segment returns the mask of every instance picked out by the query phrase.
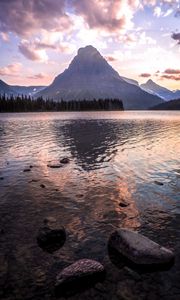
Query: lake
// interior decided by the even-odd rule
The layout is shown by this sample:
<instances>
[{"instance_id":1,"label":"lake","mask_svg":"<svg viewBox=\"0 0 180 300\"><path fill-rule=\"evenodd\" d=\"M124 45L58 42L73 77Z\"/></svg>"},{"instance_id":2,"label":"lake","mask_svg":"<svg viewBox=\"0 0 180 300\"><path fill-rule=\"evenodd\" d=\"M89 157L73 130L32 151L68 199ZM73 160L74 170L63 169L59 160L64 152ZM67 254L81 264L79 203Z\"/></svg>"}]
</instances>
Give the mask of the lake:
<instances>
[{"instance_id":1,"label":"lake","mask_svg":"<svg viewBox=\"0 0 180 300\"><path fill-rule=\"evenodd\" d=\"M171 112L147 111L135 112L85 112L0 114L0 248L1 252L0 263L0 299L55 299L53 291L55 276L63 267L81 258L93 258L103 263L107 272L105 281L82 293L71 296L70 299L106 299L111 300L126 299L158 299L175 300L180 299L180 175L180 112ZM107 247L107 241L112 231L120 226L136 230L157 242L175 251L176 257L175 264L170 270L147 273L138 273L126 266L121 267L109 257ZM67 232L67 240L64 246L53 254L47 253L37 246L36 238L38 231L46 217L52 217L56 219L57 225L63 225ZM54 164L64 157L68 157L71 162L57 169L49 168L47 164ZM126 207L119 206L121 202L126 202ZM29 173L23 171L31 166Z\"/></svg>"}]
</instances>

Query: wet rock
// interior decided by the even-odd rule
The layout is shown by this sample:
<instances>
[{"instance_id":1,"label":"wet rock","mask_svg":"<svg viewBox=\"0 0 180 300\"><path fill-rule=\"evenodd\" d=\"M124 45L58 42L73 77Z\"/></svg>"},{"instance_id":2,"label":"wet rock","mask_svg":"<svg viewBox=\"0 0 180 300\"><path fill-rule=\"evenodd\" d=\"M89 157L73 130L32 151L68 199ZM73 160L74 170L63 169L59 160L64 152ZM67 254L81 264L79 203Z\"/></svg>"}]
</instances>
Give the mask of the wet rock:
<instances>
[{"instance_id":1,"label":"wet rock","mask_svg":"<svg viewBox=\"0 0 180 300\"><path fill-rule=\"evenodd\" d=\"M0 180L4 180L4 177L0 177Z\"/></svg>"},{"instance_id":2,"label":"wet rock","mask_svg":"<svg viewBox=\"0 0 180 300\"><path fill-rule=\"evenodd\" d=\"M43 184L40 184L41 189L42 188L43 188L47 187Z\"/></svg>"},{"instance_id":3,"label":"wet rock","mask_svg":"<svg viewBox=\"0 0 180 300\"><path fill-rule=\"evenodd\" d=\"M155 184L161 186L165 185L163 183L158 181L154 181Z\"/></svg>"},{"instance_id":4,"label":"wet rock","mask_svg":"<svg viewBox=\"0 0 180 300\"><path fill-rule=\"evenodd\" d=\"M32 170L30 168L26 168L22 171L25 172L30 172Z\"/></svg>"},{"instance_id":5,"label":"wet rock","mask_svg":"<svg viewBox=\"0 0 180 300\"><path fill-rule=\"evenodd\" d=\"M64 245L66 238L66 233L64 227L56 228L51 228L47 225L41 228L40 228L39 232L37 236L37 242L40 248L47 252L52 253L59 249Z\"/></svg>"},{"instance_id":6,"label":"wet rock","mask_svg":"<svg viewBox=\"0 0 180 300\"><path fill-rule=\"evenodd\" d=\"M124 208L128 206L129 204L129 203L122 201L124 202L120 202L119 205L120 207Z\"/></svg>"},{"instance_id":7,"label":"wet rock","mask_svg":"<svg viewBox=\"0 0 180 300\"><path fill-rule=\"evenodd\" d=\"M122 255L131 261L135 264L142 265L158 265L171 263L174 259L174 253L166 248L159 245L148 238L134 231L126 229L120 229L112 233L109 240L109 247L116 250L116 253Z\"/></svg>"},{"instance_id":8,"label":"wet rock","mask_svg":"<svg viewBox=\"0 0 180 300\"><path fill-rule=\"evenodd\" d=\"M76 292L83 288L87 288L91 286L104 279L105 271L103 265L98 262L94 260L88 259L81 259L67 267L57 275L56 279L55 288L57 293L64 294L69 293L69 291L74 292Z\"/></svg>"},{"instance_id":9,"label":"wet rock","mask_svg":"<svg viewBox=\"0 0 180 300\"><path fill-rule=\"evenodd\" d=\"M45 223L43 224L50 226L54 225L57 221L56 218L55 218L51 216L47 217L46 217L43 222Z\"/></svg>"},{"instance_id":10,"label":"wet rock","mask_svg":"<svg viewBox=\"0 0 180 300\"><path fill-rule=\"evenodd\" d=\"M61 168L63 166L60 164L48 164L47 166L50 168Z\"/></svg>"},{"instance_id":11,"label":"wet rock","mask_svg":"<svg viewBox=\"0 0 180 300\"><path fill-rule=\"evenodd\" d=\"M70 161L70 159L66 157L64 159L63 157L60 161L60 163L64 164L68 164Z\"/></svg>"}]
</instances>

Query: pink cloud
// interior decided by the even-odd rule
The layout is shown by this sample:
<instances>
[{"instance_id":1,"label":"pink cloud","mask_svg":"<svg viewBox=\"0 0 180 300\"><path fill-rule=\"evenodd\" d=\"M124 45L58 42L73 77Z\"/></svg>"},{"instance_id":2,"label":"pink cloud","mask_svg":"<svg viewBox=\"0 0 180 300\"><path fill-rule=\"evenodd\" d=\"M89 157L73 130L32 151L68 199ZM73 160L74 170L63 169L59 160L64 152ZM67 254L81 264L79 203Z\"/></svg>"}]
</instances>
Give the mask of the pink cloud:
<instances>
[{"instance_id":1,"label":"pink cloud","mask_svg":"<svg viewBox=\"0 0 180 300\"><path fill-rule=\"evenodd\" d=\"M171 68L167 69L163 72L166 74L180 74L180 70L178 69L169 69Z\"/></svg>"},{"instance_id":2,"label":"pink cloud","mask_svg":"<svg viewBox=\"0 0 180 300\"><path fill-rule=\"evenodd\" d=\"M142 73L138 76L141 77L146 78L151 77L151 74L147 73Z\"/></svg>"},{"instance_id":3,"label":"pink cloud","mask_svg":"<svg viewBox=\"0 0 180 300\"><path fill-rule=\"evenodd\" d=\"M126 0L122 1L116 0L111 1L105 0L98 1L92 0L93 1L85 0L73 0L73 4L75 9L76 14L81 15L89 26L91 28L100 28L106 31L111 32L115 32L121 29L124 29L131 20L133 14L140 4L140 0Z\"/></svg>"},{"instance_id":4,"label":"pink cloud","mask_svg":"<svg viewBox=\"0 0 180 300\"><path fill-rule=\"evenodd\" d=\"M65 9L66 1L64 0L59 1L55 0L42 0L44 1L36 0L30 0L26 1L22 0L10 0L6 1L0 1L0 31L5 32L14 32L18 35L24 37L29 35L33 33L38 33L39 29L52 30L60 30L64 31L72 25L72 23L68 15L66 14Z\"/></svg>"},{"instance_id":5,"label":"pink cloud","mask_svg":"<svg viewBox=\"0 0 180 300\"><path fill-rule=\"evenodd\" d=\"M16 76L19 72L22 66L20 63L12 63L14 64L10 64L5 67L0 68L0 76Z\"/></svg>"}]
</instances>

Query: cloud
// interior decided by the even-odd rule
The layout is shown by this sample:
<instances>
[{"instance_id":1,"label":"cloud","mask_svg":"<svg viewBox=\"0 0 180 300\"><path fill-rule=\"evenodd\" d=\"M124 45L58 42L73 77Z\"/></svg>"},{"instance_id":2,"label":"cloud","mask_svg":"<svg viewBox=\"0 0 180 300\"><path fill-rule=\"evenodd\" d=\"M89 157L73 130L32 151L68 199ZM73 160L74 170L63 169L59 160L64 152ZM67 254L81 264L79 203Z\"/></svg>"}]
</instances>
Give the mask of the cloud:
<instances>
[{"instance_id":1,"label":"cloud","mask_svg":"<svg viewBox=\"0 0 180 300\"><path fill-rule=\"evenodd\" d=\"M147 73L142 73L138 76L140 77L147 78L151 77L151 74Z\"/></svg>"},{"instance_id":2,"label":"cloud","mask_svg":"<svg viewBox=\"0 0 180 300\"><path fill-rule=\"evenodd\" d=\"M163 15L161 8L162 7L158 7L158 6L154 8L154 16L159 17Z\"/></svg>"},{"instance_id":3,"label":"cloud","mask_svg":"<svg viewBox=\"0 0 180 300\"><path fill-rule=\"evenodd\" d=\"M10 0L6 1L2 0L0 2L0 31L5 32L15 32L18 36L25 37L37 32L41 29L44 29L48 31L52 30L55 31L64 31L70 27L72 23L65 10L66 5L66 1L64 0L59 1L55 0L30 0L26 1L22 0Z\"/></svg>"},{"instance_id":4,"label":"cloud","mask_svg":"<svg viewBox=\"0 0 180 300\"><path fill-rule=\"evenodd\" d=\"M19 45L18 47L20 52L28 59L33 61L37 61L44 62L48 60L48 57L44 49L40 49L36 48L36 45L26 40L23 40Z\"/></svg>"},{"instance_id":5,"label":"cloud","mask_svg":"<svg viewBox=\"0 0 180 300\"><path fill-rule=\"evenodd\" d=\"M161 79L167 79L171 80L180 81L180 74L178 75L167 75L165 74L161 76Z\"/></svg>"},{"instance_id":6,"label":"cloud","mask_svg":"<svg viewBox=\"0 0 180 300\"><path fill-rule=\"evenodd\" d=\"M0 76L14 76L18 75L18 74L21 69L22 65L19 63L12 63L14 64L10 64L5 67L0 68Z\"/></svg>"},{"instance_id":7,"label":"cloud","mask_svg":"<svg viewBox=\"0 0 180 300\"><path fill-rule=\"evenodd\" d=\"M178 33L174 33L171 35L172 39L176 40L177 41L179 42L176 44L180 44L180 32L176 32Z\"/></svg>"},{"instance_id":8,"label":"cloud","mask_svg":"<svg viewBox=\"0 0 180 300\"><path fill-rule=\"evenodd\" d=\"M0 36L3 41L5 42L9 42L9 37L7 33L1 32L0 31Z\"/></svg>"},{"instance_id":9,"label":"cloud","mask_svg":"<svg viewBox=\"0 0 180 300\"><path fill-rule=\"evenodd\" d=\"M74 6L75 13L83 17L86 22L90 28L98 28L108 32L118 32L119 30L126 29L133 26L131 21L135 12L140 6L140 0L123 0L125 1L114 0L110 1L104 0L97 1L93 0L89 1L90 0L73 0L72 2Z\"/></svg>"},{"instance_id":10,"label":"cloud","mask_svg":"<svg viewBox=\"0 0 180 300\"><path fill-rule=\"evenodd\" d=\"M110 62L116 61L117 59L115 57L111 56L105 56L106 59Z\"/></svg>"},{"instance_id":11,"label":"cloud","mask_svg":"<svg viewBox=\"0 0 180 300\"><path fill-rule=\"evenodd\" d=\"M44 79L48 77L49 76L43 73L39 73L37 74L31 75L26 78L35 80L39 79Z\"/></svg>"},{"instance_id":12,"label":"cloud","mask_svg":"<svg viewBox=\"0 0 180 300\"><path fill-rule=\"evenodd\" d=\"M163 72L166 74L180 74L180 69L167 69Z\"/></svg>"}]
</instances>

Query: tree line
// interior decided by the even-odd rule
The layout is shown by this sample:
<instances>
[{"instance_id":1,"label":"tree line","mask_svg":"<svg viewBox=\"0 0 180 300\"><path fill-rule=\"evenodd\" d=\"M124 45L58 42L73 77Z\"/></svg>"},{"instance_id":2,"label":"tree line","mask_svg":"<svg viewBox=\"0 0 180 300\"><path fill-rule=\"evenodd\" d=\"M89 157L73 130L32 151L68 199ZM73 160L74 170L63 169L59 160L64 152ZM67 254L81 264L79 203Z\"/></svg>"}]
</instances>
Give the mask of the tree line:
<instances>
[{"instance_id":1,"label":"tree line","mask_svg":"<svg viewBox=\"0 0 180 300\"><path fill-rule=\"evenodd\" d=\"M19 96L9 96L5 95L0 95L0 112L32 112L55 111L82 111L109 110L123 110L123 104L121 100L117 99L108 99L78 100L65 101L62 99L59 101L53 101L53 99L48 99L44 100L41 96L35 99L30 96L23 95Z\"/></svg>"}]
</instances>

